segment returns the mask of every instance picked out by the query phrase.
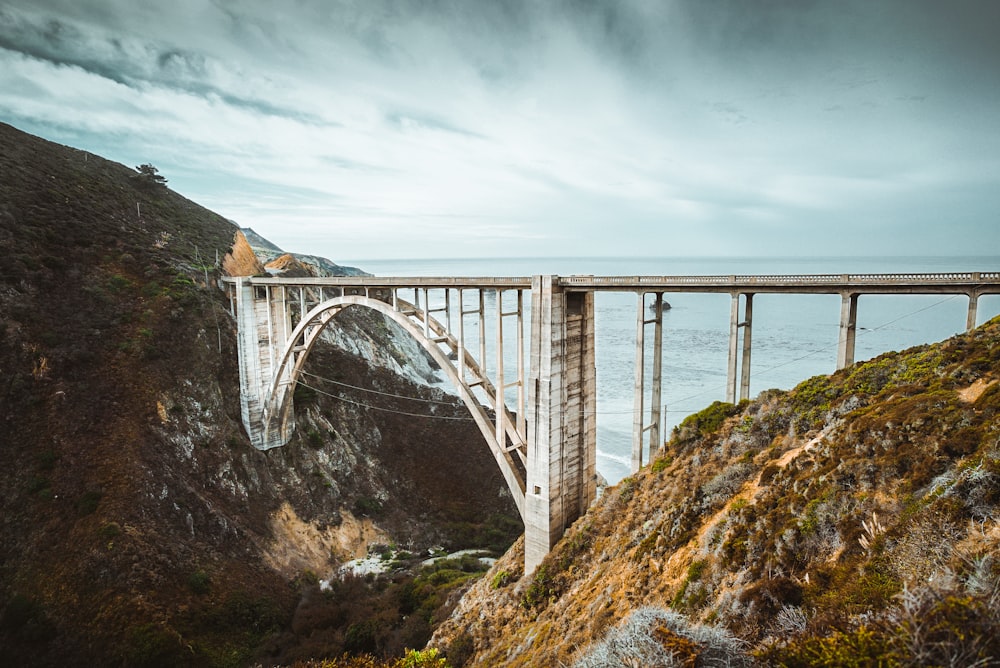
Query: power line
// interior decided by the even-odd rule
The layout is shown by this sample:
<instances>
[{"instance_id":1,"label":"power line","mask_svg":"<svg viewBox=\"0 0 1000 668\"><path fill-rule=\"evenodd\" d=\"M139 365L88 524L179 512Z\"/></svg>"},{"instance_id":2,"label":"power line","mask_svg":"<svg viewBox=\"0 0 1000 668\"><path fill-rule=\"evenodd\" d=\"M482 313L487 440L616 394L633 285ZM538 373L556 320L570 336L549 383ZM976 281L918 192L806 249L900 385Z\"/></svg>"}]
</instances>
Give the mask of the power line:
<instances>
[{"instance_id":1,"label":"power line","mask_svg":"<svg viewBox=\"0 0 1000 668\"><path fill-rule=\"evenodd\" d=\"M345 398L322 390L312 386L300 380L299 384L320 394L348 403L362 407L411 417L438 419L457 421L473 421L472 417L461 417L423 414L409 412L371 405Z\"/></svg>"},{"instance_id":2,"label":"power line","mask_svg":"<svg viewBox=\"0 0 1000 668\"><path fill-rule=\"evenodd\" d=\"M435 404L454 405L454 402L402 395L365 388L333 380L304 370L300 372L327 383L391 398ZM351 400L322 391L307 384L300 380L303 385L327 396L360 406L388 412L416 417L471 421L471 418L439 416L413 413L380 407ZM957 298L960 295L951 295L930 305L911 311L880 325L862 330L863 335L883 329L897 322ZM751 377L757 377L830 350L836 346L827 346L806 353L793 359L751 373ZM678 399L674 403L683 403L713 392L725 391L726 385L712 387L691 395ZM632 410L583 412L583 416L616 415L635 415L636 411ZM665 409L665 413L690 413L689 409Z\"/></svg>"},{"instance_id":3,"label":"power line","mask_svg":"<svg viewBox=\"0 0 1000 668\"><path fill-rule=\"evenodd\" d=\"M357 386L329 379L307 371L301 370L301 374L307 375L327 383L374 394L393 398L427 403L452 405L456 402L440 399L431 399L395 394Z\"/></svg>"}]
</instances>

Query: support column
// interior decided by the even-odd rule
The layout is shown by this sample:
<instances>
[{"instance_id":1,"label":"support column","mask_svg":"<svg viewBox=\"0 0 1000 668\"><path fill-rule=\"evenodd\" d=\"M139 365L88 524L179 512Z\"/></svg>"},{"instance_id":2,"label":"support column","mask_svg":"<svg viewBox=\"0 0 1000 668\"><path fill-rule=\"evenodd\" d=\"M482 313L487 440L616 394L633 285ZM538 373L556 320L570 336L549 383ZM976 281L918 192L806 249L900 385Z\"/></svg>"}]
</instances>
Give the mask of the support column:
<instances>
[{"instance_id":1,"label":"support column","mask_svg":"<svg viewBox=\"0 0 1000 668\"><path fill-rule=\"evenodd\" d=\"M276 352L274 348L285 342L278 340L279 333L290 331L289 315L283 299L272 299L272 291L253 285L243 278L237 278L235 289L238 320L238 355L241 389L241 415L244 426L254 447L263 450L284 445L294 429L294 414L289 418L283 431L267 429L264 412L269 390L273 379Z\"/></svg>"},{"instance_id":2,"label":"support column","mask_svg":"<svg viewBox=\"0 0 1000 668\"><path fill-rule=\"evenodd\" d=\"M646 431L649 431L649 455L648 462L652 460L660 446L662 386L662 313L663 297L662 293L655 293L654 307L654 317L650 319L645 318L645 293L639 292L637 307L637 322L634 382L634 408L631 463L631 472L636 472L644 465L643 439ZM648 425L644 423L645 357L645 327L650 324L654 325L654 353L653 358L650 421Z\"/></svg>"},{"instance_id":3,"label":"support column","mask_svg":"<svg viewBox=\"0 0 1000 668\"><path fill-rule=\"evenodd\" d=\"M644 362L645 304L645 293L639 292L638 297L637 312L635 365L634 372L634 395L631 464L631 472L636 472L642 467L643 459L643 429L645 366Z\"/></svg>"},{"instance_id":4,"label":"support column","mask_svg":"<svg viewBox=\"0 0 1000 668\"><path fill-rule=\"evenodd\" d=\"M736 404L737 389L738 345L739 321L739 303L740 293L733 293L731 304L730 328L728 362L726 392L726 402Z\"/></svg>"},{"instance_id":5,"label":"support column","mask_svg":"<svg viewBox=\"0 0 1000 668\"><path fill-rule=\"evenodd\" d=\"M752 308L753 294L748 292L745 296L745 304L744 321L740 324L743 328L743 344L741 368L741 379L739 400L744 400L749 399L750 393L751 359L752 321Z\"/></svg>"},{"instance_id":6,"label":"support column","mask_svg":"<svg viewBox=\"0 0 1000 668\"><path fill-rule=\"evenodd\" d=\"M966 325L966 331L970 331L976 328L977 317L978 293L973 292L969 294L969 302Z\"/></svg>"},{"instance_id":7,"label":"support column","mask_svg":"<svg viewBox=\"0 0 1000 668\"><path fill-rule=\"evenodd\" d=\"M506 434L503 422L505 407L504 397L505 393L504 360L504 340L503 331L504 327L503 292L499 288L496 292L496 347L495 351L496 361L496 392L494 409L495 413L495 434L496 440L501 448L506 448Z\"/></svg>"},{"instance_id":8,"label":"support column","mask_svg":"<svg viewBox=\"0 0 1000 668\"><path fill-rule=\"evenodd\" d=\"M237 277L235 289L236 314L238 319L237 338L240 381L241 418L251 442L255 447L259 447L262 437L262 405L261 358L266 351L262 351L257 329L255 302L255 288L241 277Z\"/></svg>"},{"instance_id":9,"label":"support column","mask_svg":"<svg viewBox=\"0 0 1000 668\"><path fill-rule=\"evenodd\" d=\"M663 330L662 326L663 318L663 293L655 293L654 340L653 375L652 383L651 412L649 447L649 461L651 462L662 445L661 432L662 419L661 415L662 401L662 352Z\"/></svg>"},{"instance_id":10,"label":"support column","mask_svg":"<svg viewBox=\"0 0 1000 668\"><path fill-rule=\"evenodd\" d=\"M837 369L842 369L854 364L856 331L857 309L858 294L845 292L841 294L842 300L838 346Z\"/></svg>"},{"instance_id":11,"label":"support column","mask_svg":"<svg viewBox=\"0 0 1000 668\"><path fill-rule=\"evenodd\" d=\"M554 275L533 277L532 294L529 391L527 410L528 415L527 472L525 506L525 574L531 574L570 524L585 512L596 495L596 370L594 347L593 292L564 292Z\"/></svg>"}]
</instances>

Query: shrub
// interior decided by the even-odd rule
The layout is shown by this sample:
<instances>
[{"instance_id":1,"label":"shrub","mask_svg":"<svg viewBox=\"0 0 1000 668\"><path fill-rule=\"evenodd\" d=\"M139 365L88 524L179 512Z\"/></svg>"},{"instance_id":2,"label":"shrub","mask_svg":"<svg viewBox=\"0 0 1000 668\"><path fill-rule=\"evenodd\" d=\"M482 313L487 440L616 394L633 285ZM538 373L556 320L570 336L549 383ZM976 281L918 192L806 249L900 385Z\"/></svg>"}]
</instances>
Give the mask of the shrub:
<instances>
[{"instance_id":1,"label":"shrub","mask_svg":"<svg viewBox=\"0 0 1000 668\"><path fill-rule=\"evenodd\" d=\"M210 579L207 573L203 570L199 569L190 575L188 579L188 585L192 592L196 594L203 595L208 593L210 589Z\"/></svg>"},{"instance_id":2,"label":"shrub","mask_svg":"<svg viewBox=\"0 0 1000 668\"><path fill-rule=\"evenodd\" d=\"M869 628L863 626L855 630L846 632L836 632L828 636L818 637L809 635L796 637L792 642L779 648L772 648L759 653L758 657L762 659L766 665L778 665L790 668L811 668L815 667L838 668L866 668L874 666L887 667L900 665L899 659L892 651L885 637Z\"/></svg>"},{"instance_id":3,"label":"shrub","mask_svg":"<svg viewBox=\"0 0 1000 668\"><path fill-rule=\"evenodd\" d=\"M353 511L355 515L368 517L377 516L382 512L383 506L382 502L376 499L365 497L360 497L353 503Z\"/></svg>"},{"instance_id":4,"label":"shrub","mask_svg":"<svg viewBox=\"0 0 1000 668\"><path fill-rule=\"evenodd\" d=\"M607 668L623 666L642 666L652 668L667 668L686 666L751 666L751 661L744 651L743 644L724 629L692 624L682 615L672 611L649 607L636 609L623 624L609 632L602 641L592 646L573 664L573 668Z\"/></svg>"},{"instance_id":5,"label":"shrub","mask_svg":"<svg viewBox=\"0 0 1000 668\"><path fill-rule=\"evenodd\" d=\"M84 493L77 501L76 506L80 515L88 515L94 513L97 509L100 501L103 495L100 491L91 490Z\"/></svg>"},{"instance_id":6,"label":"shrub","mask_svg":"<svg viewBox=\"0 0 1000 668\"><path fill-rule=\"evenodd\" d=\"M673 460L669 455L664 455L657 458L652 462L651 466L651 470L656 473L661 472L670 466Z\"/></svg>"},{"instance_id":7,"label":"shrub","mask_svg":"<svg viewBox=\"0 0 1000 668\"><path fill-rule=\"evenodd\" d=\"M715 401L706 408L699 412L688 416L675 428L673 433L675 440L686 441L701 435L709 434L719 428L725 419L735 414L739 410L737 406L727 402Z\"/></svg>"},{"instance_id":8,"label":"shrub","mask_svg":"<svg viewBox=\"0 0 1000 668\"><path fill-rule=\"evenodd\" d=\"M315 449L319 449L323 447L323 438L321 433L315 429L309 429L306 435L308 444Z\"/></svg>"},{"instance_id":9,"label":"shrub","mask_svg":"<svg viewBox=\"0 0 1000 668\"><path fill-rule=\"evenodd\" d=\"M20 594L15 594L7 603L0 614L0 632L6 632L20 639L31 642L46 641L52 638L55 634L55 630L41 606L33 600Z\"/></svg>"},{"instance_id":10,"label":"shrub","mask_svg":"<svg viewBox=\"0 0 1000 668\"><path fill-rule=\"evenodd\" d=\"M184 664L184 650L179 641L178 637L153 624L145 624L131 629L128 633L124 649L124 661L126 665L144 668L170 668Z\"/></svg>"},{"instance_id":11,"label":"shrub","mask_svg":"<svg viewBox=\"0 0 1000 668\"><path fill-rule=\"evenodd\" d=\"M499 570L494 576L491 581L491 589L495 590L503 587L510 583L512 579L510 574L505 570Z\"/></svg>"}]
</instances>

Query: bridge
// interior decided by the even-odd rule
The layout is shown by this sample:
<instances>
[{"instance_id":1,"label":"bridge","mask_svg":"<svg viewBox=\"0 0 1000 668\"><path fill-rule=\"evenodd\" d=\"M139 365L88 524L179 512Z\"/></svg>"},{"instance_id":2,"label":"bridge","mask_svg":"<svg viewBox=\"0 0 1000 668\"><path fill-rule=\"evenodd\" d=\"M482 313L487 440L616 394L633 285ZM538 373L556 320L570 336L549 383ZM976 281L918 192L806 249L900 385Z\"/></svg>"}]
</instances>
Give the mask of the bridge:
<instances>
[{"instance_id":1,"label":"bridge","mask_svg":"<svg viewBox=\"0 0 1000 668\"><path fill-rule=\"evenodd\" d=\"M506 481L525 526L525 573L530 574L574 520L583 514L596 497L596 387L594 294L602 291L633 292L637 298L632 469L638 470L662 444L662 350L664 293L727 293L731 298L726 398L730 403L749 396L753 297L757 294L840 294L841 300L837 369L853 364L858 300L864 294L963 294L969 296L966 329L975 327L979 296L1000 293L1000 271L925 274L664 276L394 277L283 278L271 277L240 277L224 279L238 325L242 421L254 446L263 450L286 445L294 430L293 391L309 353L330 321L346 307L374 309L395 322L418 341L448 377L479 428ZM646 379L646 337L652 328L652 378ZM488 324L495 357L492 378L486 368ZM514 346L515 368L505 369L505 351ZM514 329L513 341L505 339L505 330ZM644 403L648 387L651 397L647 411ZM487 294L492 308L488 323Z\"/></svg>"}]
</instances>

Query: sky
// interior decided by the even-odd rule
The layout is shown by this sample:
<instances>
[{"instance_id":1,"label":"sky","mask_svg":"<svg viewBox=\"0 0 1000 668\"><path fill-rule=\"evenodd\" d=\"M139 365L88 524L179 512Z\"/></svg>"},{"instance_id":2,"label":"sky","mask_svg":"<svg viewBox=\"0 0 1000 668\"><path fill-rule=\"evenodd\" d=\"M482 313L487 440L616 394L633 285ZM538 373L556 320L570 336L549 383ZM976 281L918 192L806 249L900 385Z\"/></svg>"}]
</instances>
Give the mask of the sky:
<instances>
[{"instance_id":1,"label":"sky","mask_svg":"<svg viewBox=\"0 0 1000 668\"><path fill-rule=\"evenodd\" d=\"M0 120L50 140L87 150L128 165L153 163L176 191L289 249L333 259L589 256L1000 256L1000 0L416 0L230 0L5 0L0 6Z\"/></svg>"}]
</instances>

